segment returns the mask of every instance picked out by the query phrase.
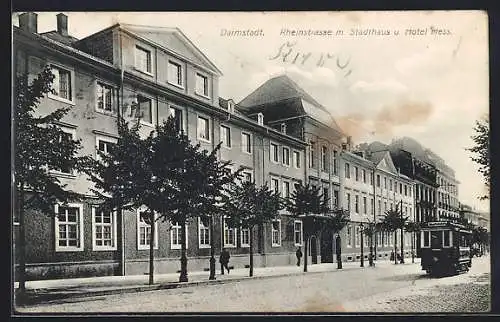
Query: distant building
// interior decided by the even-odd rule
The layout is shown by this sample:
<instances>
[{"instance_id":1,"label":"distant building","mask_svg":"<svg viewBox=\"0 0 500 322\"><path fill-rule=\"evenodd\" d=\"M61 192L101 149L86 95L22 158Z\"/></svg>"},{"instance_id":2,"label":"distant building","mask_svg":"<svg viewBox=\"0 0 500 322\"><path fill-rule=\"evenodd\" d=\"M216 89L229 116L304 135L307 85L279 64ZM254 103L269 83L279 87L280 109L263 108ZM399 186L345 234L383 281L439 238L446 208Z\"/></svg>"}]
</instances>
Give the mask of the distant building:
<instances>
[{"instance_id":1,"label":"distant building","mask_svg":"<svg viewBox=\"0 0 500 322\"><path fill-rule=\"evenodd\" d=\"M283 133L304 141L307 144L303 169L305 177L305 182L320 188L321 192L328 197L332 206L338 206L340 201L340 154L345 145L349 143L346 134L342 131L326 108L319 103L307 93L296 83L285 74L268 80L247 96L238 104L244 113L258 121L262 120L263 124ZM312 262L333 262L333 232L327 231L318 236L314 234L311 238L309 247ZM282 147L274 142L264 147L271 151L270 165L280 162L283 152Z\"/></svg>"},{"instance_id":2,"label":"distant building","mask_svg":"<svg viewBox=\"0 0 500 322\"><path fill-rule=\"evenodd\" d=\"M438 171L436 180L438 185L437 192L437 221L448 221L457 222L460 217L459 201L458 200L459 186L460 182L455 177L455 171L445 163L445 161L432 151L428 150L426 152L433 161Z\"/></svg>"},{"instance_id":3,"label":"distant building","mask_svg":"<svg viewBox=\"0 0 500 322\"><path fill-rule=\"evenodd\" d=\"M419 222L435 221L440 220L458 222L460 218L458 208L458 190L459 182L455 178L454 170L449 167L442 158L435 153L424 147L414 139L407 137L395 139L388 145L380 142L373 142L369 144L363 144L364 150L373 153L379 151L389 151L392 160L396 169L403 175L409 178L414 184L414 213L412 214L414 221ZM417 234L416 246L418 255L420 251L420 236Z\"/></svg>"},{"instance_id":4,"label":"distant building","mask_svg":"<svg viewBox=\"0 0 500 322\"><path fill-rule=\"evenodd\" d=\"M460 218L463 223L468 223L473 225L476 226L482 227L490 231L489 214L490 213L479 212L475 210L470 206L465 204L460 204Z\"/></svg>"},{"instance_id":5,"label":"distant building","mask_svg":"<svg viewBox=\"0 0 500 322\"><path fill-rule=\"evenodd\" d=\"M350 151L344 150L341 155L341 193L342 197L341 208L349 210L351 222L346 229L345 236L347 240L345 252L348 259L358 259L360 252L362 227L368 224L380 222L388 210L398 209L403 217L408 217L409 221L413 221L415 208L413 196L414 186L412 180L398 171L394 165L388 150L372 152L368 151ZM376 259L388 259L394 248L394 235L388 232L377 232L373 241L374 253ZM411 248L415 243L410 233L405 233L403 237L405 256L411 256ZM366 260L369 253L369 239L366 235L363 240L364 254ZM396 247L401 248L401 232L396 231Z\"/></svg>"}]
</instances>

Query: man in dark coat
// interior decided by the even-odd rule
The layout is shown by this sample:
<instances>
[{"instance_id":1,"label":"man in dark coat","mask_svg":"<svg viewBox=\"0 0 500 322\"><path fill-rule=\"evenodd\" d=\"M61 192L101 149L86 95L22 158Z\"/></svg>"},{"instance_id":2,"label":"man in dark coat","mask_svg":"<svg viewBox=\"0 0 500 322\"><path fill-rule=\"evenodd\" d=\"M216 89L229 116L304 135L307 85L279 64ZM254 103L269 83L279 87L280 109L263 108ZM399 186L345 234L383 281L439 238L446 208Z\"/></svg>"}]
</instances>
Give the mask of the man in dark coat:
<instances>
[{"instance_id":1,"label":"man in dark coat","mask_svg":"<svg viewBox=\"0 0 500 322\"><path fill-rule=\"evenodd\" d=\"M299 246L296 252L297 262L297 266L300 266L301 257L303 256L302 254L301 247Z\"/></svg>"},{"instance_id":2,"label":"man in dark coat","mask_svg":"<svg viewBox=\"0 0 500 322\"><path fill-rule=\"evenodd\" d=\"M227 269L227 270L228 275L230 270L228 266L230 256L229 252L225 249L224 248L221 252L219 261L221 265L221 274L224 275L224 268Z\"/></svg>"}]
</instances>

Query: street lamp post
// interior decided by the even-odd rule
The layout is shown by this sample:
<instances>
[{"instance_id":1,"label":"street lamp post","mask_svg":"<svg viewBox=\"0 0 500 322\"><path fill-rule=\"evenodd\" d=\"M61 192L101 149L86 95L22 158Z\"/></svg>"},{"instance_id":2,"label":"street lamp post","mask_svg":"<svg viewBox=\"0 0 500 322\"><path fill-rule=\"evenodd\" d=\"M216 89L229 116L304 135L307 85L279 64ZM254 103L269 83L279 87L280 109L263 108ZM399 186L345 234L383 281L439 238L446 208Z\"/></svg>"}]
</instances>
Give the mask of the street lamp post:
<instances>
[{"instance_id":1,"label":"street lamp post","mask_svg":"<svg viewBox=\"0 0 500 322\"><path fill-rule=\"evenodd\" d=\"M363 230L364 226L362 222L360 225L361 231L360 229L361 236L360 234L361 240L361 250L360 267L364 267L364 259L363 236Z\"/></svg>"}]
</instances>

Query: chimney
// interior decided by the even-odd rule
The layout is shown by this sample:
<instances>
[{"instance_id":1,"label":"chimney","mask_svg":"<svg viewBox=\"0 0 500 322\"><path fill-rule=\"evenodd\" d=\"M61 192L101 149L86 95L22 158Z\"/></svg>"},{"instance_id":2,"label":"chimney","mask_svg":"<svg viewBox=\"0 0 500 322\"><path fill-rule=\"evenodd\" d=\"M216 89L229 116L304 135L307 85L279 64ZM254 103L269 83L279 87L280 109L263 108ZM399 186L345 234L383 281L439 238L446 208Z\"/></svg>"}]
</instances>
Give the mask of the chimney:
<instances>
[{"instance_id":1,"label":"chimney","mask_svg":"<svg viewBox=\"0 0 500 322\"><path fill-rule=\"evenodd\" d=\"M282 133L286 134L287 130L287 128L286 123L281 123L281 133Z\"/></svg>"},{"instance_id":2,"label":"chimney","mask_svg":"<svg viewBox=\"0 0 500 322\"><path fill-rule=\"evenodd\" d=\"M22 30L33 33L37 33L37 14L33 12L25 12L27 13L20 14L18 18L19 20L19 26Z\"/></svg>"},{"instance_id":3,"label":"chimney","mask_svg":"<svg viewBox=\"0 0 500 322\"><path fill-rule=\"evenodd\" d=\"M59 13L57 16L57 32L63 36L68 36L68 20L66 15L62 13Z\"/></svg>"},{"instance_id":4,"label":"chimney","mask_svg":"<svg viewBox=\"0 0 500 322\"><path fill-rule=\"evenodd\" d=\"M263 113L261 113L259 112L257 116L258 124L260 125L264 125L264 118Z\"/></svg>"}]
</instances>

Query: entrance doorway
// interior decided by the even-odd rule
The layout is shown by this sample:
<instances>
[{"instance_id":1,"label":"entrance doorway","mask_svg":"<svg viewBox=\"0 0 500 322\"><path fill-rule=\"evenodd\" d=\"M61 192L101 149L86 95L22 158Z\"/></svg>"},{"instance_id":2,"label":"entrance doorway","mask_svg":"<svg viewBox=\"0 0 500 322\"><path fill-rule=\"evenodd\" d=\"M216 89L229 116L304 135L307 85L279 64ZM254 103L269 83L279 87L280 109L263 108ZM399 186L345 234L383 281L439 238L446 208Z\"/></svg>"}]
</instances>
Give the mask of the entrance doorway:
<instances>
[{"instance_id":1,"label":"entrance doorway","mask_svg":"<svg viewBox=\"0 0 500 322\"><path fill-rule=\"evenodd\" d=\"M321 263L333 263L333 235L332 231L325 231L321 233L321 243L320 247L321 259Z\"/></svg>"},{"instance_id":2,"label":"entrance doorway","mask_svg":"<svg viewBox=\"0 0 500 322\"><path fill-rule=\"evenodd\" d=\"M310 240L311 259L311 261L312 264L317 264L317 240L315 236L312 236Z\"/></svg>"}]
</instances>

